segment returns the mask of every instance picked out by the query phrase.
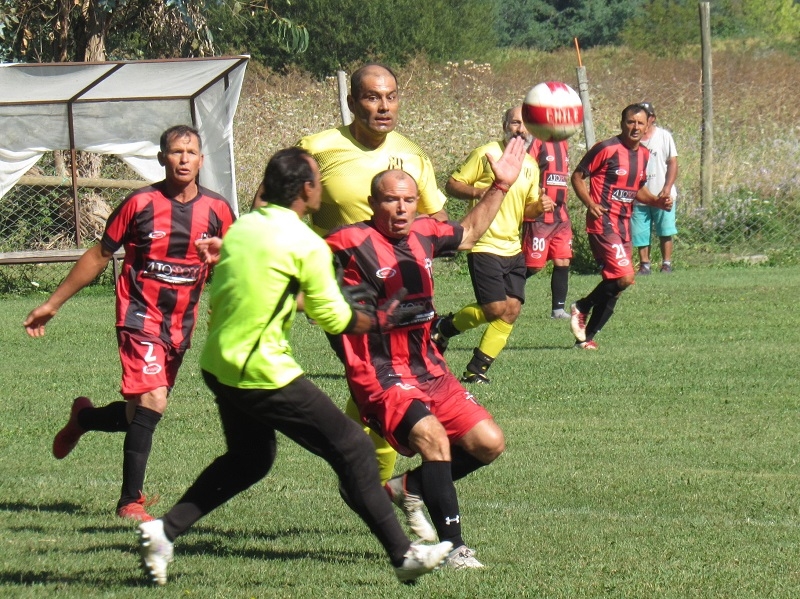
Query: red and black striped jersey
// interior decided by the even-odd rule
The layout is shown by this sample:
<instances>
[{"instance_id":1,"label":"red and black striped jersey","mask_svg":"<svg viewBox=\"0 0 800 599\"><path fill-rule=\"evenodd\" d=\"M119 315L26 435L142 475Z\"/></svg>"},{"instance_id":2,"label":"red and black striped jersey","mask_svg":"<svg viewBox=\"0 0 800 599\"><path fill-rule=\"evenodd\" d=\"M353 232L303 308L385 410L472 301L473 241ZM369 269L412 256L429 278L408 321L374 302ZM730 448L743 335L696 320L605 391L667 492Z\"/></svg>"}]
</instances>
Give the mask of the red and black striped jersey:
<instances>
[{"instance_id":1,"label":"red and black striped jersey","mask_svg":"<svg viewBox=\"0 0 800 599\"><path fill-rule=\"evenodd\" d=\"M540 222L551 224L553 223L570 222L566 204L570 176L568 146L566 141L556 141L546 142L535 138L529 150L529 154L536 160L540 170L540 183L549 197L555 201L556 206L552 213L544 212L534 220Z\"/></svg>"},{"instance_id":2,"label":"red and black striped jersey","mask_svg":"<svg viewBox=\"0 0 800 599\"><path fill-rule=\"evenodd\" d=\"M617 233L624 242L630 240L630 221L634 199L638 191L646 184L646 172L649 152L641 143L636 150L629 150L618 136L596 144L590 149L577 166L577 170L590 177L590 195L592 200L608 210L601 218L593 219L587 211L586 233L604 234Z\"/></svg>"},{"instance_id":3,"label":"red and black striped jersey","mask_svg":"<svg viewBox=\"0 0 800 599\"><path fill-rule=\"evenodd\" d=\"M112 252L124 246L125 257L116 288L116 326L138 330L158 337L176 348L188 348L196 320L199 299L208 274L208 267L201 261L194 244L195 240L217 236L222 237L234 220L234 214L229 204L222 196L201 187L196 198L184 204L164 195L165 183L161 182L132 192L110 215L101 242L105 249Z\"/></svg>"},{"instance_id":4,"label":"red and black striped jersey","mask_svg":"<svg viewBox=\"0 0 800 599\"><path fill-rule=\"evenodd\" d=\"M403 304L422 306L423 310L408 324L385 333L343 336L346 371L352 392L359 398L381 392L397 384L416 384L442 375L448 372L444 358L430 339L431 324L435 316L434 304L433 257L449 256L455 253L463 238L463 228L456 222L442 222L423 216L413 221L409 235L401 239L388 238L375 229L370 220L334 230L326 239L344 273L344 283L352 285L363 283L376 293L379 305L404 287L408 292Z\"/></svg>"}]
</instances>

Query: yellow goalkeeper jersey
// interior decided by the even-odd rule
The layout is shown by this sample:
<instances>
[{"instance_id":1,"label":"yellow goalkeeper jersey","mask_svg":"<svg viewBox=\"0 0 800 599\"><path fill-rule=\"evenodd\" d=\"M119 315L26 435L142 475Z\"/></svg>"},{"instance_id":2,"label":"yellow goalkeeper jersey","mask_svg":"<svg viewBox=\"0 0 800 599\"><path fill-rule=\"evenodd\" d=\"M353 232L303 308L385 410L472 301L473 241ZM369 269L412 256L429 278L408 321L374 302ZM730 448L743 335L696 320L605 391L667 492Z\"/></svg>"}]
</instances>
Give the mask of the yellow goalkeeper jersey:
<instances>
[{"instance_id":1,"label":"yellow goalkeeper jersey","mask_svg":"<svg viewBox=\"0 0 800 599\"><path fill-rule=\"evenodd\" d=\"M304 137L296 144L314 156L320 168L323 189L320 210L312 216L312 224L315 231L323 236L333 228L366 220L373 216L367 199L370 194L370 184L375 175L387 169L401 169L411 175L417 182L419 190L418 213L431 214L441 211L447 198L438 189L432 164L426 154L418 145L396 132L390 132L382 145L373 150L361 144L354 139L346 125Z\"/></svg>"},{"instance_id":2,"label":"yellow goalkeeper jersey","mask_svg":"<svg viewBox=\"0 0 800 599\"><path fill-rule=\"evenodd\" d=\"M530 155L526 154L519 177L511 187L490 227L469 252L486 252L502 256L513 256L521 252L520 230L526 206L537 203L539 199L539 167ZM452 179L477 188L488 188L495 179L486 156L487 152L495 159L499 159L502 154L504 146L501 142L495 141L477 148L471 152L462 166L452 174ZM477 200L471 202L471 208Z\"/></svg>"}]
</instances>

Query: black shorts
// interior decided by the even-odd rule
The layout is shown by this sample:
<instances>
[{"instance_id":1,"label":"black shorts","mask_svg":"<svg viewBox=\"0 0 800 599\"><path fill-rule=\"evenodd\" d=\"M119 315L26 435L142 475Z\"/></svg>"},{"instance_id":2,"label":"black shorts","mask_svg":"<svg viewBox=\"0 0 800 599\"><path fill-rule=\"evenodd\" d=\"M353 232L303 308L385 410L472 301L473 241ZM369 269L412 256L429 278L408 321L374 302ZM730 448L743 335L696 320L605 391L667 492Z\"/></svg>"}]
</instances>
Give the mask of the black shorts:
<instances>
[{"instance_id":1,"label":"black shorts","mask_svg":"<svg viewBox=\"0 0 800 599\"><path fill-rule=\"evenodd\" d=\"M520 253L511 257L500 256L485 252L474 252L468 254L468 265L474 292L477 302L482 305L505 300L509 297L515 297L523 304L525 299L526 268L524 255Z\"/></svg>"}]
</instances>

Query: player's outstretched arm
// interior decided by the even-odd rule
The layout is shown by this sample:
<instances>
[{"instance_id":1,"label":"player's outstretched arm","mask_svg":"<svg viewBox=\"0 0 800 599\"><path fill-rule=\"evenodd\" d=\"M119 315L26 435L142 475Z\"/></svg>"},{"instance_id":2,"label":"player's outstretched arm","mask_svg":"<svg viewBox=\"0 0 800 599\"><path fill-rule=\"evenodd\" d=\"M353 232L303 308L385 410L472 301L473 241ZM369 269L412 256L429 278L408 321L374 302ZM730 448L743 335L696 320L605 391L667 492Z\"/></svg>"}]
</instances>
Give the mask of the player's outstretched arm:
<instances>
[{"instance_id":1,"label":"player's outstretched arm","mask_svg":"<svg viewBox=\"0 0 800 599\"><path fill-rule=\"evenodd\" d=\"M64 303L84 287L93 281L106 267L114 254L108 251L98 243L83 254L70 271L66 278L53 293L48 300L30 312L23 323L28 335L32 337L42 337L45 333L45 325L57 312Z\"/></svg>"},{"instance_id":2,"label":"player's outstretched arm","mask_svg":"<svg viewBox=\"0 0 800 599\"><path fill-rule=\"evenodd\" d=\"M480 201L473 207L461 221L464 232L459 250L470 250L486 231L495 217L506 194L517 178L520 172L526 152L522 138L516 137L507 143L500 158L495 160L490 154L485 155L495 176L494 182L482 196Z\"/></svg>"}]
</instances>

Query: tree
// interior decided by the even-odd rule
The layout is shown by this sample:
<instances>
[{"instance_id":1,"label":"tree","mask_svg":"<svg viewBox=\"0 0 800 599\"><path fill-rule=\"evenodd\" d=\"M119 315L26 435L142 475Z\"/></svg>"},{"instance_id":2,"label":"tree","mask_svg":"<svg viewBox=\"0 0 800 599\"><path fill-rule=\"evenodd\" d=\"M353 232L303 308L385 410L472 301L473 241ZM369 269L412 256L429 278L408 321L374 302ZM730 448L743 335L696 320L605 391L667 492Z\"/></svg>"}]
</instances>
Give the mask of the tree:
<instances>
[{"instance_id":1,"label":"tree","mask_svg":"<svg viewBox=\"0 0 800 599\"><path fill-rule=\"evenodd\" d=\"M153 58L168 58L212 55L216 52L206 16L215 6L230 6L231 10L247 9L261 12L290 51L304 51L308 41L307 31L276 12L267 0L260 4L233 2L227 5L221 0L0 0L0 59L26 62L101 61L108 59Z\"/></svg>"},{"instance_id":2,"label":"tree","mask_svg":"<svg viewBox=\"0 0 800 599\"><path fill-rule=\"evenodd\" d=\"M481 58L496 45L491 4L483 0L393 0L306 0L281 7L283 17L307 28L310 39L308 53L291 55L280 44L276 44L275 31L269 27L269 18L259 13L216 9L210 17L211 28L220 47L237 52L246 49L255 59L276 70L292 65L304 69L317 76L329 75L354 63L375 60L398 65L419 54L437 61Z\"/></svg>"},{"instance_id":3,"label":"tree","mask_svg":"<svg viewBox=\"0 0 800 599\"><path fill-rule=\"evenodd\" d=\"M600 45L609 45L617 43L620 32L625 24L639 9L644 0L497 0L496 6L499 44L503 46L534 48L539 50L550 51L572 45L573 38L577 37L584 48Z\"/></svg>"},{"instance_id":4,"label":"tree","mask_svg":"<svg viewBox=\"0 0 800 599\"><path fill-rule=\"evenodd\" d=\"M717 39L739 39L758 40L769 46L784 44L795 47L800 38L800 7L795 0L719 0L711 4L711 30ZM626 25L621 36L622 42L635 49L644 50L656 55L675 55L688 46L700 44L700 34L698 6L694 0L649 0L642 8ZM655 31L659 43L653 43Z\"/></svg>"}]
</instances>

